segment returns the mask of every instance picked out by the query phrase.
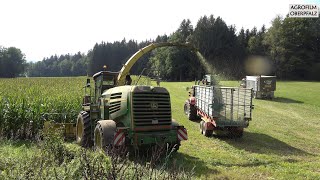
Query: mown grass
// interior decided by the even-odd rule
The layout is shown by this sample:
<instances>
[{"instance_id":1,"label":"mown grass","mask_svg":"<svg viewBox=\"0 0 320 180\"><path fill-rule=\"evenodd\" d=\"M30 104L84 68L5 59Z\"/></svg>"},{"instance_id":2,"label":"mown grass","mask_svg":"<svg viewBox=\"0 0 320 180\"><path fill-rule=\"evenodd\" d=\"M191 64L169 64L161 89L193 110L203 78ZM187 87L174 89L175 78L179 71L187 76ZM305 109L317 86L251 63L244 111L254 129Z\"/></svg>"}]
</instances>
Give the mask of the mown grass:
<instances>
[{"instance_id":1,"label":"mown grass","mask_svg":"<svg viewBox=\"0 0 320 180\"><path fill-rule=\"evenodd\" d=\"M319 132L320 126L320 82L278 82L274 100L254 100L255 109L253 111L253 119L241 139L233 139L212 137L207 138L200 134L199 129L199 124L196 122L189 121L183 112L183 106L185 101L188 97L187 87L191 86L193 82L161 82L161 86L165 87L170 91L172 107L173 118L188 129L189 140L182 143L179 152L172 157L186 170L190 171L194 168L195 173L193 178L200 179L320 179L320 136ZM55 103L62 107L64 99L72 99L70 110L77 110L81 101L81 96L83 93L81 87L86 78L51 78L47 79L43 78L22 78L13 80L0 80L2 87L1 91L10 92L10 89L20 89L17 94L23 94L24 91L28 91L28 87L36 89L40 86L39 94L46 90L45 94L36 98L54 99L46 109L42 109L42 111L48 110ZM32 143L28 142L18 143L18 146L1 141L0 146L0 157L22 158L35 150L36 146ZM235 81L221 81L220 83L225 86L238 86L239 83ZM22 86L20 85L27 82L28 86ZM4 97L1 92L0 96ZM26 151L22 151L25 147ZM7 153L10 151L14 153Z\"/></svg>"}]
</instances>

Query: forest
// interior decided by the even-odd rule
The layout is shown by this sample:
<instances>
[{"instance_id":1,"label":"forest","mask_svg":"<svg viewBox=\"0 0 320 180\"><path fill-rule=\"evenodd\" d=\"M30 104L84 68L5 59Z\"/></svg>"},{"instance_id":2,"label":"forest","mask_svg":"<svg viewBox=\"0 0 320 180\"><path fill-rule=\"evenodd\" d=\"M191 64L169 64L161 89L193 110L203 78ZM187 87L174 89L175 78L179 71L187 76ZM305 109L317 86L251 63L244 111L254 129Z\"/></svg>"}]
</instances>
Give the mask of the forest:
<instances>
[{"instance_id":1,"label":"forest","mask_svg":"<svg viewBox=\"0 0 320 180\"><path fill-rule=\"evenodd\" d=\"M41 61L35 62L26 62L23 53L18 48L12 47L8 48L0 47L0 77L15 77L19 76L36 77L46 77L79 76L91 75L101 70L105 64L110 71L119 71L124 63L138 50L151 43L164 42L171 42L190 43L199 50L214 69L215 73L226 79L239 79L246 75L255 75L245 70L245 62L252 57L261 57L268 60L272 66L272 70L265 75L276 75L279 79L294 80L320 80L320 45L320 18L291 18L287 17L283 18L278 16L273 19L271 27L267 29L265 26L251 29L247 29L241 28L238 32L235 26L227 24L221 17L210 16L202 16L198 21L194 27L190 20L186 19L181 22L176 31L168 35L160 35L154 39L140 42L124 39L120 41L96 43L92 49L85 53L78 52L74 54L54 55L45 58ZM188 50L174 47L167 47L165 48L159 48L146 55L139 61L135 65L130 73L133 74L139 74L145 68L150 69L156 75L160 76L163 80L172 81L182 81L193 80L202 76L206 72L194 53Z\"/></svg>"}]
</instances>

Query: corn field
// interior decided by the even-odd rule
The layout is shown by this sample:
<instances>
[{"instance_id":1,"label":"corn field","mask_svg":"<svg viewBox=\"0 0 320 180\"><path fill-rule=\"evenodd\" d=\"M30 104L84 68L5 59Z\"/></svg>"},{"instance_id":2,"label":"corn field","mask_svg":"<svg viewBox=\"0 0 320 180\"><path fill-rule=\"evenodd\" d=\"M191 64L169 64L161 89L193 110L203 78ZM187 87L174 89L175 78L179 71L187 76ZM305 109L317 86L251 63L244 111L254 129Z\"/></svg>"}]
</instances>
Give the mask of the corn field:
<instances>
[{"instance_id":1,"label":"corn field","mask_svg":"<svg viewBox=\"0 0 320 180\"><path fill-rule=\"evenodd\" d=\"M56 121L57 122L74 122L81 107L82 96L84 95L83 84L84 86L86 77L80 77L74 78L24 78L4 79L0 79L0 135L9 138L30 139L36 136L43 125L44 119L43 114L48 113L47 119ZM62 113L60 114L54 114L56 113Z\"/></svg>"}]
</instances>

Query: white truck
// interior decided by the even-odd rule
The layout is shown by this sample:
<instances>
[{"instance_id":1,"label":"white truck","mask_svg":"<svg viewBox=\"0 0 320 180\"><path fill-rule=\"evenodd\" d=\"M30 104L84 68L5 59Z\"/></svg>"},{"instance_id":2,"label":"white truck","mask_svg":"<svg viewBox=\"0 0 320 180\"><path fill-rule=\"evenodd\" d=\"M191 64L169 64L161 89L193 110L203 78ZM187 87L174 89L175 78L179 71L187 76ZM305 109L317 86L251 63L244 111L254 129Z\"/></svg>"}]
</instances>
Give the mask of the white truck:
<instances>
[{"instance_id":1,"label":"white truck","mask_svg":"<svg viewBox=\"0 0 320 180\"><path fill-rule=\"evenodd\" d=\"M249 122L252 117L252 112L253 106L252 101L253 91L251 88L231 87L220 87L214 84L216 83L209 81L214 78L210 75L206 75L203 81L197 85L192 86L189 92L189 97L184 106L184 110L186 115L188 116L189 120L194 120L201 119L200 126L200 132L206 136L210 136L214 133L219 134L223 133L233 137L241 137L243 134L243 129L249 126Z\"/></svg>"}]
</instances>

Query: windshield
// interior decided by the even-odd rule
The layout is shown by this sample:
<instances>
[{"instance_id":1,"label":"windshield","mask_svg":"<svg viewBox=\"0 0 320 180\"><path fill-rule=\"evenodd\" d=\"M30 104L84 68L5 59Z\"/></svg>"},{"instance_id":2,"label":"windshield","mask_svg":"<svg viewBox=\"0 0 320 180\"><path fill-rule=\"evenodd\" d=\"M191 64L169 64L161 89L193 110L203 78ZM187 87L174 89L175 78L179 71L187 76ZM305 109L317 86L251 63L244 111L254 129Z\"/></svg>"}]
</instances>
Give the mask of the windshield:
<instances>
[{"instance_id":1,"label":"windshield","mask_svg":"<svg viewBox=\"0 0 320 180\"><path fill-rule=\"evenodd\" d=\"M115 76L109 75L104 75L103 78L103 85L114 85L115 83Z\"/></svg>"}]
</instances>

